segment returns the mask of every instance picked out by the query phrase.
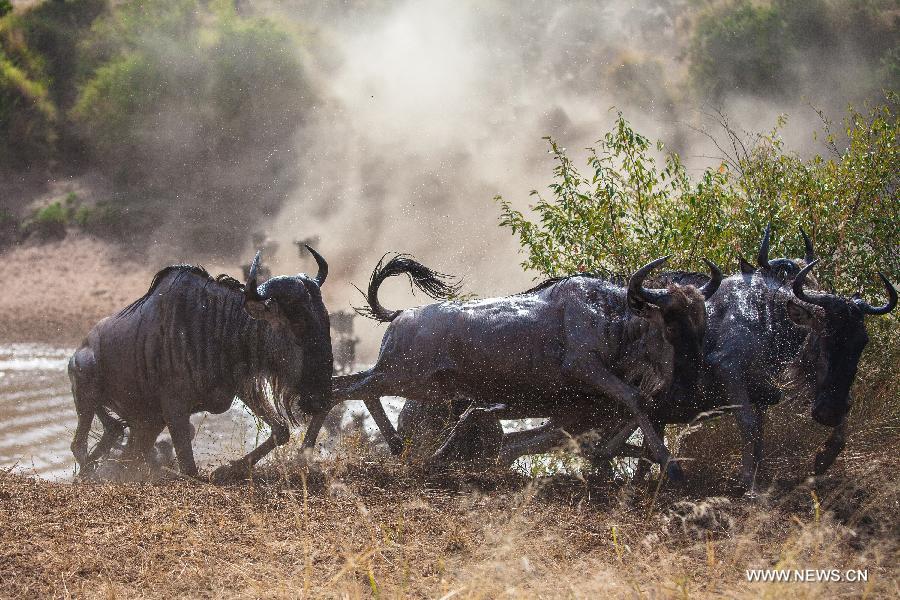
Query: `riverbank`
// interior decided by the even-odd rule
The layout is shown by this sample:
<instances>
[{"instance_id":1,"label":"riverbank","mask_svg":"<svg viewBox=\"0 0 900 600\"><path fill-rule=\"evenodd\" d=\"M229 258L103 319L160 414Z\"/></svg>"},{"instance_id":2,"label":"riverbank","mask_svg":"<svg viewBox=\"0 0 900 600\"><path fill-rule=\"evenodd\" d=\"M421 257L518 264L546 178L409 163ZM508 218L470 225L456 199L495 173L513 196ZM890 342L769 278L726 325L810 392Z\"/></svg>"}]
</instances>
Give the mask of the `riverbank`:
<instances>
[{"instance_id":1,"label":"riverbank","mask_svg":"<svg viewBox=\"0 0 900 600\"><path fill-rule=\"evenodd\" d=\"M178 480L157 484L56 484L0 472L0 596L161 598L168 597L428 597L432 598L555 597L785 597L888 597L898 592L898 484L883 476L899 467L895 455L862 471L777 491L752 503L740 497L709 497L692 492L625 487L558 476L534 480L511 473L425 479L388 459L348 455L303 471L287 460L262 469L252 481L224 487ZM867 570L869 582L746 583L746 568Z\"/></svg>"},{"instance_id":2,"label":"riverbank","mask_svg":"<svg viewBox=\"0 0 900 600\"><path fill-rule=\"evenodd\" d=\"M115 312L145 292L155 270L152 266L140 264L135 258L124 258L108 243L90 237L71 234L60 241L28 244L7 249L0 260L0 284L4 288L0 298L0 340L20 342L40 342L71 346L76 346L98 320Z\"/></svg>"}]
</instances>

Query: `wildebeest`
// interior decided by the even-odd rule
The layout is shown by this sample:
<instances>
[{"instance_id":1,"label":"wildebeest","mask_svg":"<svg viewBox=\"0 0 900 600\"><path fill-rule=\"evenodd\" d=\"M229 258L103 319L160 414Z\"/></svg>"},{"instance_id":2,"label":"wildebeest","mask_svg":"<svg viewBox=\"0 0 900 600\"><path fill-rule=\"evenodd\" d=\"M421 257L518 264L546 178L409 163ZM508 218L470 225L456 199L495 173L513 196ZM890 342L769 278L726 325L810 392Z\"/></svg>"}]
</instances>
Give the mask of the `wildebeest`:
<instances>
[{"instance_id":1,"label":"wildebeest","mask_svg":"<svg viewBox=\"0 0 900 600\"><path fill-rule=\"evenodd\" d=\"M742 274L726 278L716 299L710 303L705 353L705 370L692 401L676 397L667 406L692 405L704 410L725 405L738 405L737 417L744 444L741 477L744 484L752 489L762 459L764 407L779 402L785 394L810 402L814 421L834 429L824 448L815 458L815 473L821 473L828 468L842 447L844 439L845 418L850 406L850 391L862 352L868 340L863 316L889 313L897 304L897 292L883 274L879 273L888 295L888 303L876 309L858 297L848 299L818 291L803 291L808 275L815 262L813 249L808 237L801 229L806 249L805 263L783 259L768 260L769 230L767 226L755 268L749 269L742 265ZM685 421L673 414L660 414L660 422Z\"/></svg>"},{"instance_id":2,"label":"wildebeest","mask_svg":"<svg viewBox=\"0 0 900 600\"><path fill-rule=\"evenodd\" d=\"M271 437L241 459L214 471L216 480L248 472L263 456L289 439L289 429L282 416L293 423L295 408L314 413L331 406L331 377L333 365L328 316L320 292L329 270L325 259L309 247L319 266L317 275L276 276L257 287L260 255L255 256L246 285L226 276L212 277L201 267L177 264L157 272L146 294L114 316L98 322L69 361L68 370L79 420L71 449L83 474L90 474L102 452L113 445L124 423L130 431L123 459L145 458L164 427L169 429L181 472L189 477L198 475L191 445L190 414L203 411L221 413L228 409L236 395L271 428ZM88 434L95 413L107 427L97 449L87 455ZM267 397L267 388L274 394L275 408Z\"/></svg>"},{"instance_id":3,"label":"wildebeest","mask_svg":"<svg viewBox=\"0 0 900 600\"><path fill-rule=\"evenodd\" d=\"M816 261L812 260L792 279L788 290L761 269L754 273L734 276L724 280L718 300L710 305L707 344L705 354L708 368L701 384L706 406L739 405L737 416L744 444L741 474L743 482L751 489L762 458L762 425L765 406L779 402L785 393L810 401L813 420L828 427L842 427L850 405L850 391L862 352L868 340L863 316L886 314L896 306L897 292L883 274L879 273L889 298L885 306L874 308L858 297L848 299L833 294L803 290L807 276ZM820 473L835 457L818 456L815 470Z\"/></svg>"},{"instance_id":4,"label":"wildebeest","mask_svg":"<svg viewBox=\"0 0 900 600\"><path fill-rule=\"evenodd\" d=\"M862 351L868 339L863 319L866 314L886 314L896 306L897 293L883 274L879 273L887 291L888 303L876 309L857 297L847 299L831 294L803 290L809 271L815 263L812 245L807 235L801 230L806 250L805 260L768 259L770 230L767 226L758 255L756 268L741 259L741 273L724 280L715 298L707 304L708 314L703 367L695 389L672 385L670 396L649 415L659 430L664 424L688 422L701 413L725 406L736 406L738 422L744 443L741 479L748 488L753 488L762 457L762 424L765 407L780 401L786 393L808 401L812 406L812 416L818 423L835 428L822 450L815 458L815 473L825 472L843 446L845 417L850 405L850 390ZM519 455L540 450L540 431L516 439L515 450ZM662 276L664 280L702 285L707 277L699 273L669 273Z\"/></svg>"},{"instance_id":5,"label":"wildebeest","mask_svg":"<svg viewBox=\"0 0 900 600\"><path fill-rule=\"evenodd\" d=\"M669 257L654 260L633 273L625 287L595 278L580 276L551 279L523 293L502 298L464 302L440 302L413 309L390 311L382 307L377 296L380 284L390 276L407 274L421 290L436 298L449 297L456 291L438 274L408 257L398 256L375 267L367 292L370 316L389 324L376 365L367 371L335 379L334 400L363 399L395 454L401 451L403 443L384 413L379 398L388 394L436 402L460 394L511 419L535 415L566 417L581 410L586 417L623 406L645 433L655 458L665 465L670 455L644 413L680 377L689 377L699 369L706 317L705 302L717 289L722 273L708 260L713 279L701 288L674 284L665 290L644 289L643 280ZM697 365L693 371L673 372L675 356ZM678 465L671 464L671 476L679 476ZM312 424L308 436L316 434Z\"/></svg>"}]
</instances>

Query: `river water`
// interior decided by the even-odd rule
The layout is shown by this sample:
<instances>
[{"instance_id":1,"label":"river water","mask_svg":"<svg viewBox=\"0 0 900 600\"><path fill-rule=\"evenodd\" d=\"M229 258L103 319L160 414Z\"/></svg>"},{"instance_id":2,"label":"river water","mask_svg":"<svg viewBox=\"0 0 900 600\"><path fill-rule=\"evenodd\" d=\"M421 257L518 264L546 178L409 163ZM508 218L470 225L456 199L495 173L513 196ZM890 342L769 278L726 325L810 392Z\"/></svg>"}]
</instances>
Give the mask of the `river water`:
<instances>
[{"instance_id":1,"label":"river water","mask_svg":"<svg viewBox=\"0 0 900 600\"><path fill-rule=\"evenodd\" d=\"M35 343L0 343L0 468L56 480L70 479L74 473L74 460L69 448L76 424L76 417L66 369L67 361L75 349ZM259 431L254 420L240 401L235 401L229 411L220 415L198 414L191 418L198 431L193 444L196 459L201 469L210 468L239 457L251 449L269 433L265 430ZM387 412L395 419L403 403L398 398L385 401ZM365 412L362 403L353 402L344 415L343 422L348 424L356 412ZM366 412L365 428L373 433L376 428ZM94 441L99 438L101 424L96 419ZM164 431L161 439L168 436Z\"/></svg>"},{"instance_id":2,"label":"river water","mask_svg":"<svg viewBox=\"0 0 900 600\"><path fill-rule=\"evenodd\" d=\"M75 463L69 448L76 424L76 416L66 369L68 360L75 349L37 343L0 343L0 470L12 469L16 472L53 480L67 480L73 477ZM197 430L193 445L196 460L201 469L209 469L242 456L268 435L267 429L258 430L255 420L240 401L236 400L228 411L219 415L203 413L192 416L192 422ZM370 435L379 438L377 428L361 402L349 402L340 421L342 430L352 429L354 417L361 413L365 429ZM394 423L403 404L403 399L388 397L383 399L386 411ZM521 429L527 422L503 421L506 431ZM102 430L99 421L95 419L92 443L96 442ZM333 439L319 447L319 452L326 452L337 440ZM164 431L160 439L168 438Z\"/></svg>"}]
</instances>

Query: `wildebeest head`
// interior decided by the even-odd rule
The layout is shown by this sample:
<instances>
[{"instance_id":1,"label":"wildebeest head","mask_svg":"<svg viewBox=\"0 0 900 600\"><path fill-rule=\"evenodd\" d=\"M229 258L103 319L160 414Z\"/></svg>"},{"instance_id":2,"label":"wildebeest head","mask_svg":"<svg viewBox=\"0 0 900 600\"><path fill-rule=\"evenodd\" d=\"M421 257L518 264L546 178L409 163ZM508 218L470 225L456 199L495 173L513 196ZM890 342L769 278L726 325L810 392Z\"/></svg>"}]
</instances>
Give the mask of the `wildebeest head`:
<instances>
[{"instance_id":1,"label":"wildebeest head","mask_svg":"<svg viewBox=\"0 0 900 600\"><path fill-rule=\"evenodd\" d=\"M331 379L333 364L329 317L322 299L321 288L326 279L328 271L327 261L310 246L306 246L317 262L318 272L314 278L302 273L294 276L276 276L257 286L257 274L259 269L260 253L257 253L251 265L247 282L244 287L244 309L253 318L267 321L274 327L286 328L290 331L296 342L303 350L303 362L299 376L297 392L301 409L307 412L316 412L331 404Z\"/></svg>"},{"instance_id":2,"label":"wildebeest head","mask_svg":"<svg viewBox=\"0 0 900 600\"><path fill-rule=\"evenodd\" d=\"M687 367L681 371L694 375L698 372L702 362L703 341L706 330L706 317L705 302L715 293L723 279L722 271L712 262L703 258L710 270L710 280L700 287L672 283L664 290L643 288L643 282L650 272L668 260L668 256L653 261L642 267L632 275L628 282L627 295L628 306L633 311L651 320L656 320L661 327L666 341L673 346L676 365Z\"/></svg>"},{"instance_id":3,"label":"wildebeest head","mask_svg":"<svg viewBox=\"0 0 900 600\"><path fill-rule=\"evenodd\" d=\"M883 315L894 309L898 298L896 290L882 273L878 273L887 290L888 302L882 307L873 307L856 295L848 299L830 293L807 291L803 289L808 273L818 261L814 260L799 272L793 283L793 293L796 299L790 301L787 307L788 316L795 323L811 331L805 345L806 353L800 357L811 365L810 384L812 395L812 416L820 424L833 427L838 425L849 410L850 402L850 389L854 380L859 360L868 339L864 321L864 315Z\"/></svg>"},{"instance_id":4,"label":"wildebeest head","mask_svg":"<svg viewBox=\"0 0 900 600\"><path fill-rule=\"evenodd\" d=\"M739 255L739 266L742 273L751 274L758 271L770 276L781 283L785 283L796 277L804 265L812 262L815 258L812 242L802 227L798 228L805 247L805 254L803 262L786 258L769 259L771 224L767 224L757 255L757 266L755 267Z\"/></svg>"}]
</instances>

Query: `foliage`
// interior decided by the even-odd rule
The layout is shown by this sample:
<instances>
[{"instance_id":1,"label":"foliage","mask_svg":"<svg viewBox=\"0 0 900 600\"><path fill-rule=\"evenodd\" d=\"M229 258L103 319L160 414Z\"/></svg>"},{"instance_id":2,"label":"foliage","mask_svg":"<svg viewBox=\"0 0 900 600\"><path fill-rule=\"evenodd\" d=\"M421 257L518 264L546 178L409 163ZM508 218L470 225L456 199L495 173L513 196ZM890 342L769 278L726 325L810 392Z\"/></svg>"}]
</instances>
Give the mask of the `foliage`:
<instances>
[{"instance_id":1,"label":"foliage","mask_svg":"<svg viewBox=\"0 0 900 600\"><path fill-rule=\"evenodd\" d=\"M873 97L883 89L898 89L900 79L892 65L896 65L896 41L900 26L894 15L897 6L894 1L864 0L841 1L829 0L751 2L747 0L735 0L714 5L700 15L694 27L687 55L692 83L704 96L716 100L729 93L788 98L795 94L798 78L822 91L834 91L830 86L841 85L861 98Z\"/></svg>"},{"instance_id":2,"label":"foliage","mask_svg":"<svg viewBox=\"0 0 900 600\"><path fill-rule=\"evenodd\" d=\"M784 118L770 133L745 142L722 118L728 145L732 149L717 168L709 168L693 180L676 154L665 154L660 162L655 153L665 149L636 132L620 114L613 129L589 151L589 174L582 174L562 147L550 139L550 148L556 162L550 197L545 198L534 190L533 221L500 197L501 224L518 236L527 256L522 266L552 277L582 271L625 276L653 258L674 253L673 268L703 269L698 260L705 255L725 268L732 266L738 252L753 257L766 223L774 225L776 255L793 257L804 256L797 225L807 229L822 260L814 271L822 285L846 296L858 291L874 305L884 300L884 287L874 275L878 269L894 282L900 281L900 260L895 239L900 227L900 125L897 95L888 95L886 102L863 113L852 110L845 121L846 147L839 149L827 120L823 139L827 154L805 159L787 151L779 134ZM870 381L900 394L895 368L900 360L896 342L900 332L897 310L890 317L867 320L873 342L870 347L877 373L871 374Z\"/></svg>"},{"instance_id":3,"label":"foliage","mask_svg":"<svg viewBox=\"0 0 900 600\"><path fill-rule=\"evenodd\" d=\"M107 4L104 0L75 0L68 2L43 2L21 11L4 14L0 20L0 146L0 164L24 165L52 158L61 147L70 152L78 145L71 142L66 122L59 118L60 110L68 106L75 97L78 78L91 65L84 61L79 49L79 39Z\"/></svg>"},{"instance_id":4,"label":"foliage","mask_svg":"<svg viewBox=\"0 0 900 600\"><path fill-rule=\"evenodd\" d=\"M95 160L122 188L134 191L122 197L145 211L155 206L162 212L182 214L194 247L203 250L204 239L214 246L242 220L254 221L267 207L290 179L286 159L307 102L313 100L294 37L268 19L238 16L230 2L211 3L199 11L195 1L168 0L159 3L125 2L96 22L86 49L104 63L84 84L70 115Z\"/></svg>"},{"instance_id":5,"label":"foliage","mask_svg":"<svg viewBox=\"0 0 900 600\"><path fill-rule=\"evenodd\" d=\"M0 164L22 165L32 158L51 151L55 143L56 135L55 127L57 114L55 107L49 99L46 86L32 79L8 57L0 47Z\"/></svg>"},{"instance_id":6,"label":"foliage","mask_svg":"<svg viewBox=\"0 0 900 600\"><path fill-rule=\"evenodd\" d=\"M29 235L34 234L44 238L61 238L66 236L66 229L69 219L68 211L58 200L42 208L36 210L30 219L26 220L23 224L24 232Z\"/></svg>"},{"instance_id":7,"label":"foliage","mask_svg":"<svg viewBox=\"0 0 900 600\"><path fill-rule=\"evenodd\" d=\"M79 166L86 163L111 180L118 193L109 199L150 230L160 224L160 215L174 215L198 250L205 238L215 245L243 219L253 222L280 202L292 180L293 136L303 120L304 110L315 101L301 61L302 41L278 22L238 12L231 1L163 0L151 3L138 1L75 0L39 3L0 17L0 168L29 169Z\"/></svg>"}]
</instances>

